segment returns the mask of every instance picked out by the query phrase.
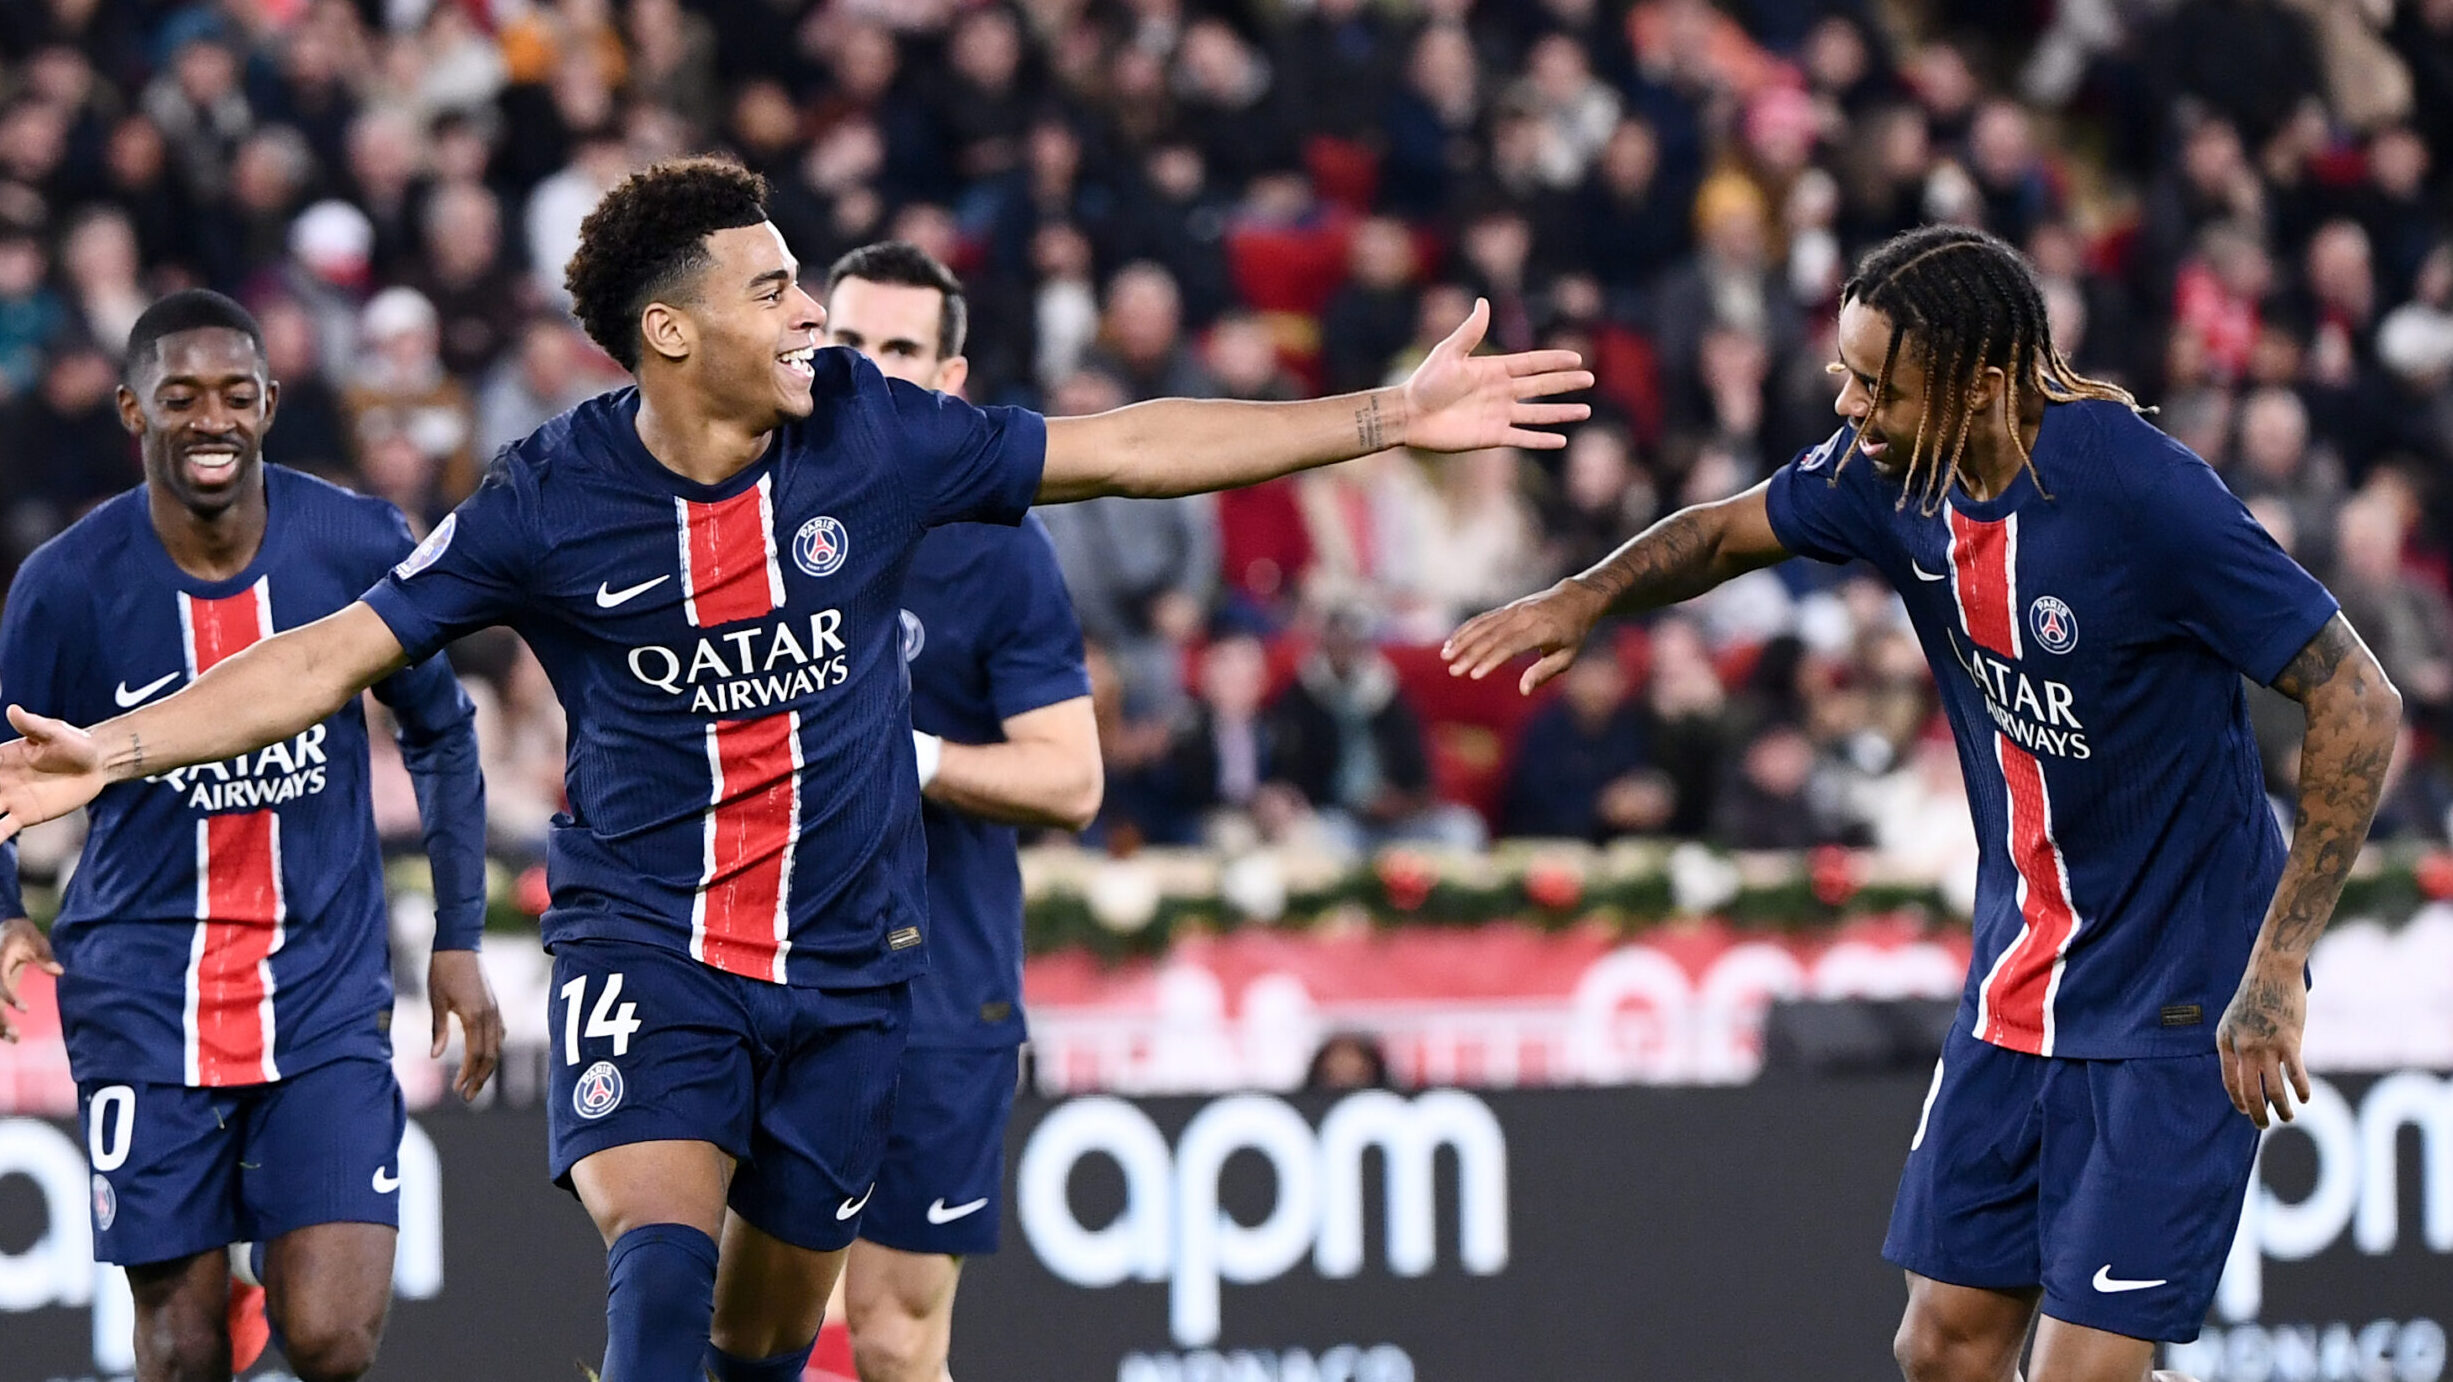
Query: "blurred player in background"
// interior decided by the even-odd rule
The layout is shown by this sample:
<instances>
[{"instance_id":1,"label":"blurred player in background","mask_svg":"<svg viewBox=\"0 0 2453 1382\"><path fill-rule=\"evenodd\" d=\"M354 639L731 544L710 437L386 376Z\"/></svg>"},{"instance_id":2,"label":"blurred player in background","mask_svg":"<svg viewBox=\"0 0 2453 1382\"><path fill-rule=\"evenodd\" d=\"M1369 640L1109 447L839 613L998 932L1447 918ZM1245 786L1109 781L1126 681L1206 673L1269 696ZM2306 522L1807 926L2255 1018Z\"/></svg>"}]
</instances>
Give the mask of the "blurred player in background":
<instances>
[{"instance_id":1,"label":"blurred player in background","mask_svg":"<svg viewBox=\"0 0 2453 1382\"><path fill-rule=\"evenodd\" d=\"M371 807L367 716L353 693L265 740L226 745L193 766L130 774L94 798L85 848L49 940L24 917L13 839L0 852L0 991L12 1005L26 964L53 972L92 1164L95 1256L125 1266L135 1303L137 1377L148 1382L229 1377L263 1349L263 1314L232 1308L230 1244L261 1242L262 1301L294 1372L310 1382L359 1377L371 1366L390 1301L404 1108L391 1068L391 959L381 853ZM0 627L0 682L13 705L84 723L144 704L252 645L346 607L414 546L397 510L260 459L278 398L254 318L226 296L194 289L159 300L135 321L117 406L141 450L146 484L107 502L36 552L16 576ZM484 902L483 793L471 706L440 655L368 679L396 718L432 861L437 920L427 981L436 1057L457 1014L466 1042L458 1089L473 1098L498 1058L503 1026L478 961Z\"/></svg>"},{"instance_id":2,"label":"blurred player in background","mask_svg":"<svg viewBox=\"0 0 2453 1382\"><path fill-rule=\"evenodd\" d=\"M1296 404L1168 400L1056 421L889 382L855 352L818 348L824 316L765 209L765 182L725 159L660 162L617 185L590 214L566 276L581 323L639 382L579 405L504 452L478 491L356 605L238 655L174 697L87 729L12 709L25 740L0 748L0 836L82 805L109 784L250 750L297 733L378 680L480 626L510 623L538 654L569 716L568 809L549 844L545 938L555 956L550 1169L582 1198L609 1249L607 1382L797 1377L882 1155L926 923L922 834L900 619L903 577L924 529L972 519L1017 524L1033 502L1204 493L1402 445L1435 451L1563 444L1533 427L1582 419L1586 406L1542 400L1593 384L1572 351L1473 358L1490 314L1484 303L1398 387Z\"/></svg>"},{"instance_id":3,"label":"blurred player in background","mask_svg":"<svg viewBox=\"0 0 2453 1382\"><path fill-rule=\"evenodd\" d=\"M962 523L931 529L918 545L903 587L903 652L911 668L913 721L927 843L929 972L912 983L910 1024L886 1151L845 1267L844 1293L861 1382L934 1382L946 1375L952 1313L962 1257L996 1251L1001 1213L1002 1154L1025 1030L1021 1001L1023 900L1015 826L1083 829L1098 813L1103 777L1082 640L1050 539L1034 515L1017 527ZM915 244L890 241L853 250L831 266L824 291L828 342L859 352L888 378L958 395L967 376L965 296L956 276Z\"/></svg>"},{"instance_id":4,"label":"blurred player in background","mask_svg":"<svg viewBox=\"0 0 2453 1382\"><path fill-rule=\"evenodd\" d=\"M2310 1091L2300 1056L2307 962L2374 814L2400 714L2400 698L2327 592L2280 549L2200 458L2143 421L2126 392L2074 373L2054 345L2032 271L2010 246L1978 230L1935 225L1886 241L1845 285L1837 332L1840 432L1746 493L1670 515L1591 570L1462 626L1447 647L1452 672L1482 677L1524 652L1541 655L1520 683L1528 691L1569 664L1603 614L1656 609L1793 554L1874 565L1903 598L1942 689L1983 851L1971 972L1904 1170L1884 1256L1910 1274L1897 1358L1912 1382L1992 1382L2015 1375L2029 1325L2041 1309L2030 1376L2042 1382L2135 1382L2148 1374L2157 1341L2195 1339L2211 1302L2269 1110L2287 1119ZM2287 852L2264 799L2240 675L2299 700L2307 712L2297 824Z\"/></svg>"}]
</instances>

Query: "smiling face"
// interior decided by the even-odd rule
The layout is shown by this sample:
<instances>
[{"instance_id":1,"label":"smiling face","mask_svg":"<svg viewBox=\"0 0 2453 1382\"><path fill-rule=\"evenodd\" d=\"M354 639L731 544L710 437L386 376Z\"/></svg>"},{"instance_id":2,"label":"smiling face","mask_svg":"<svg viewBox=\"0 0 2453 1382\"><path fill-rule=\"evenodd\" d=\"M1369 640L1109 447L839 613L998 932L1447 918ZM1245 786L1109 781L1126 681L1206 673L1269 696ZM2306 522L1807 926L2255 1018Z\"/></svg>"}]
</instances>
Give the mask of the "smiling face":
<instances>
[{"instance_id":1,"label":"smiling face","mask_svg":"<svg viewBox=\"0 0 2453 1382\"><path fill-rule=\"evenodd\" d=\"M229 509L260 484L262 438L272 423L278 392L253 341L240 331L215 326L161 336L151 361L141 363L117 395L122 424L139 439L146 481L200 517L213 517Z\"/></svg>"},{"instance_id":2,"label":"smiling face","mask_svg":"<svg viewBox=\"0 0 2453 1382\"><path fill-rule=\"evenodd\" d=\"M826 316L823 309L797 282L799 266L772 222L711 232L705 242L712 262L697 275L695 289L677 302L653 301L642 312L641 327L647 353L669 357L692 376L714 414L742 419L763 430L809 416L813 409L811 360Z\"/></svg>"},{"instance_id":3,"label":"smiling face","mask_svg":"<svg viewBox=\"0 0 2453 1382\"><path fill-rule=\"evenodd\" d=\"M1835 412L1859 426L1858 448L1886 478L1903 479L1927 408L1925 369L1904 338L1886 380L1881 380L1884 364L1891 354L1894 327L1886 314L1852 298L1840 310L1836 338L1838 361L1834 369L1843 382L1834 405ZM1882 397L1876 398L1877 381L1881 382Z\"/></svg>"}]
</instances>

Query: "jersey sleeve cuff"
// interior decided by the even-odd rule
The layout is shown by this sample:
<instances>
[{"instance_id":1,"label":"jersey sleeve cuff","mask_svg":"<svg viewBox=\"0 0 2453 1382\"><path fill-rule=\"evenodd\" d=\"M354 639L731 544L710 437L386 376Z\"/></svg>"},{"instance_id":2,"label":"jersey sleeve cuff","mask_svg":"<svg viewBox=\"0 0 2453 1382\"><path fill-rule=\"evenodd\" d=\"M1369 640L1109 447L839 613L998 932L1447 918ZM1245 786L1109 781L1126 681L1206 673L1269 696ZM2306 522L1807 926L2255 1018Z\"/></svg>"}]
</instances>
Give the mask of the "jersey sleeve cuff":
<instances>
[{"instance_id":1,"label":"jersey sleeve cuff","mask_svg":"<svg viewBox=\"0 0 2453 1382\"><path fill-rule=\"evenodd\" d=\"M439 625L421 611L398 588L393 578L388 576L368 590L361 598L386 625L402 648L408 664L414 666L430 656L446 641Z\"/></svg>"},{"instance_id":2,"label":"jersey sleeve cuff","mask_svg":"<svg viewBox=\"0 0 2453 1382\"><path fill-rule=\"evenodd\" d=\"M1000 721L1091 694L1086 675L1077 671L1068 676L1054 675L996 688L992 694L995 711Z\"/></svg>"},{"instance_id":3,"label":"jersey sleeve cuff","mask_svg":"<svg viewBox=\"0 0 2453 1382\"><path fill-rule=\"evenodd\" d=\"M1018 525L1036 500L1043 479L1047 447L1046 419L1040 414L1023 408L1010 408L1007 420L1008 435L1003 445L1008 459L994 497L997 510L984 516L1008 525Z\"/></svg>"},{"instance_id":4,"label":"jersey sleeve cuff","mask_svg":"<svg viewBox=\"0 0 2453 1382\"><path fill-rule=\"evenodd\" d=\"M1798 501L1792 490L1802 480L1793 464L1775 471L1766 490L1766 515L1775 536L1787 551L1826 563L1843 564L1853 559L1849 554L1835 552L1813 540L1798 511Z\"/></svg>"},{"instance_id":5,"label":"jersey sleeve cuff","mask_svg":"<svg viewBox=\"0 0 2453 1382\"><path fill-rule=\"evenodd\" d=\"M2258 643L2250 660L2252 664L2241 669L2260 685L2270 687L2296 655L2309 645L2339 611L2339 604L2328 594L2321 599L2305 603L2284 612L2268 636Z\"/></svg>"}]
</instances>

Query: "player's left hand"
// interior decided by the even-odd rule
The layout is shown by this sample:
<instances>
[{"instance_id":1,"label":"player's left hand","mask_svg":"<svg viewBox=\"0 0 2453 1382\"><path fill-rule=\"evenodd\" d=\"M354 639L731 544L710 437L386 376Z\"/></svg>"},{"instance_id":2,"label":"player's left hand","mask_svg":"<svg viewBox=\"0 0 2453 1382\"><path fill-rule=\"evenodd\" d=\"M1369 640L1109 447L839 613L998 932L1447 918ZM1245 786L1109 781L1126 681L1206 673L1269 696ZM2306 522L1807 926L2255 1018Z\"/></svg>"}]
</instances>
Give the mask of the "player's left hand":
<instances>
[{"instance_id":1,"label":"player's left hand","mask_svg":"<svg viewBox=\"0 0 2453 1382\"><path fill-rule=\"evenodd\" d=\"M456 1014L461 1024L464 1052L455 1088L464 1101L473 1101L497 1066L504 1041L505 1026L476 950L437 950L431 955L428 976L428 997L433 1023L431 1056L440 1060L447 1047L449 1018Z\"/></svg>"},{"instance_id":2,"label":"player's left hand","mask_svg":"<svg viewBox=\"0 0 2453 1382\"><path fill-rule=\"evenodd\" d=\"M2226 1091L2236 1109L2251 1118L2260 1129L2270 1126L2269 1111L2286 1123L2295 1117L2294 1093L2302 1105L2313 1096L2300 1051L2306 1011L2306 994L2300 966L2269 966L2253 962L2220 1020L2216 1033Z\"/></svg>"},{"instance_id":3,"label":"player's left hand","mask_svg":"<svg viewBox=\"0 0 2453 1382\"><path fill-rule=\"evenodd\" d=\"M19 1033L9 1011L27 1011L18 994L18 986L23 969L29 964L57 978L65 971L54 957L46 935L26 917L15 917L0 923L0 1039L13 1044L19 1041Z\"/></svg>"},{"instance_id":4,"label":"player's left hand","mask_svg":"<svg viewBox=\"0 0 2453 1382\"><path fill-rule=\"evenodd\" d=\"M1529 429L1583 420L1591 414L1588 404L1532 401L1593 387L1594 377L1573 350L1540 350L1503 356L1472 356L1486 333L1491 309L1486 299L1478 299L1470 317L1426 356L1403 385L1406 417L1400 440L1406 446L1438 452L1460 452L1500 446L1553 450L1565 446L1564 435Z\"/></svg>"}]
</instances>

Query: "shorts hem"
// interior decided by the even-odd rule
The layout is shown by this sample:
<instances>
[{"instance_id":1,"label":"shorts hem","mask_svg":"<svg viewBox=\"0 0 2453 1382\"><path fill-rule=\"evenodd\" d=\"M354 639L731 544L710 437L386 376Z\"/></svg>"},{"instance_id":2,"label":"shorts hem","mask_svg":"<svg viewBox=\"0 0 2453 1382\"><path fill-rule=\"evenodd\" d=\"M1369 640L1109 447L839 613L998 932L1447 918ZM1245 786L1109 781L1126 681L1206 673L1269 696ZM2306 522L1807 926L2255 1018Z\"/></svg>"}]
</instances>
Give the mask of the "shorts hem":
<instances>
[{"instance_id":1,"label":"shorts hem","mask_svg":"<svg viewBox=\"0 0 2453 1382\"><path fill-rule=\"evenodd\" d=\"M92 1255L95 1262L125 1268L182 1260L226 1248L234 1242L243 1240L234 1235L217 1242L204 1242L192 1247L180 1248L165 1252L154 1251L149 1244L143 1251L135 1252L114 1250L97 1239L93 1246Z\"/></svg>"},{"instance_id":2,"label":"shorts hem","mask_svg":"<svg viewBox=\"0 0 2453 1382\"><path fill-rule=\"evenodd\" d=\"M703 1128L680 1128L644 1127L633 1124L600 1125L593 1128L555 1138L549 1154L549 1172L553 1182L565 1189L574 1189L569 1178L576 1163L598 1152L632 1144L660 1141L682 1141L707 1143L739 1162L748 1160L748 1147L728 1143L706 1135Z\"/></svg>"},{"instance_id":3,"label":"shorts hem","mask_svg":"<svg viewBox=\"0 0 2453 1382\"><path fill-rule=\"evenodd\" d=\"M728 1204L729 1209L752 1227L772 1238L802 1250L823 1253L844 1250L859 1236L856 1222L820 1223L815 1233L798 1232L796 1227L763 1220L759 1212L744 1209L737 1204Z\"/></svg>"},{"instance_id":4,"label":"shorts hem","mask_svg":"<svg viewBox=\"0 0 2453 1382\"><path fill-rule=\"evenodd\" d=\"M2007 1264L1968 1265L1886 1247L1882 1254L1884 1260L1904 1270L1943 1284L1973 1289L2000 1291L2035 1289L2041 1286L2040 1273Z\"/></svg>"},{"instance_id":5,"label":"shorts hem","mask_svg":"<svg viewBox=\"0 0 2453 1382\"><path fill-rule=\"evenodd\" d=\"M2149 1318L2101 1308L2111 1303L2060 1296L2048 1290L2039 1305L2039 1313L2067 1324L2155 1343L2187 1343L2199 1335L2210 1301L2201 1302L2194 1314L2168 1308Z\"/></svg>"},{"instance_id":6,"label":"shorts hem","mask_svg":"<svg viewBox=\"0 0 2453 1382\"><path fill-rule=\"evenodd\" d=\"M908 1235L892 1230L878 1231L865 1226L858 1233L859 1239L887 1249L916 1255L939 1256L959 1258L993 1256L1000 1248L995 1234L984 1237L973 1236L957 1242L928 1241L930 1236L925 1234Z\"/></svg>"}]
</instances>

